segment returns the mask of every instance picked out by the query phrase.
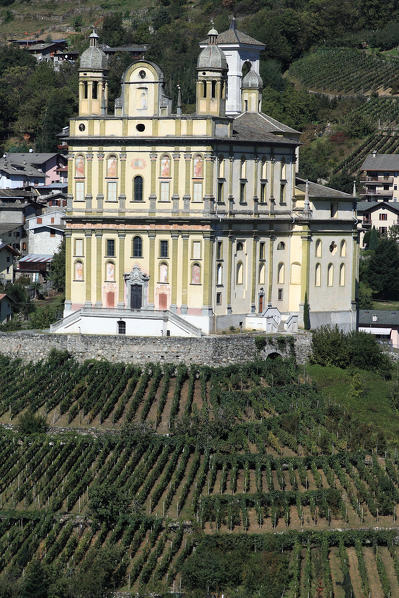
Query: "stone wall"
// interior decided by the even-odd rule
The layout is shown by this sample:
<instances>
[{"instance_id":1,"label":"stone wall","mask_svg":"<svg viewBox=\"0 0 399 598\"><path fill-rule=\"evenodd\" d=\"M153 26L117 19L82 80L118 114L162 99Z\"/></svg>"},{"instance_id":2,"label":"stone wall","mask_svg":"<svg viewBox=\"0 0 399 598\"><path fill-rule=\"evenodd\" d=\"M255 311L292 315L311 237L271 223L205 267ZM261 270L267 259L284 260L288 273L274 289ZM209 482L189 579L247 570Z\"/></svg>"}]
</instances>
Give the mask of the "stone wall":
<instances>
[{"instance_id":1,"label":"stone wall","mask_svg":"<svg viewBox=\"0 0 399 598\"><path fill-rule=\"evenodd\" d=\"M105 359L112 362L123 362L137 364L144 364L150 362L167 362L216 366L226 365L253 360L258 356L266 357L274 352L284 356L292 355L294 349L298 363L306 361L310 353L311 341L311 334L303 332L293 335L264 335L265 346L260 353L255 343L258 335L248 335L244 334L207 336L198 338L178 337L139 337L100 335L58 334L47 334L31 332L12 332L8 333L0 333L0 353L15 358L36 362L46 357L52 349L66 350L81 362L87 359Z\"/></svg>"}]
</instances>

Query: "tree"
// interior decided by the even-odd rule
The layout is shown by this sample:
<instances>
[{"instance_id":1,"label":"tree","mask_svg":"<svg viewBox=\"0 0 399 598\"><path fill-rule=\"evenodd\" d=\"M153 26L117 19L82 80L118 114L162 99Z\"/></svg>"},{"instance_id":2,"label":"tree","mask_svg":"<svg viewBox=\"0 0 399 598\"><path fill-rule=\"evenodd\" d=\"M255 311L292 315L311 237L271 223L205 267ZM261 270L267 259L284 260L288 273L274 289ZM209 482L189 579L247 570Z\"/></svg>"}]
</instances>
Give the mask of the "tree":
<instances>
[{"instance_id":1,"label":"tree","mask_svg":"<svg viewBox=\"0 0 399 598\"><path fill-rule=\"evenodd\" d=\"M360 281L359 288L359 309L370 309L373 307L372 294L373 293L372 288L362 281Z\"/></svg>"},{"instance_id":2,"label":"tree","mask_svg":"<svg viewBox=\"0 0 399 598\"><path fill-rule=\"evenodd\" d=\"M38 560L34 560L28 567L22 583L19 595L20 598L47 598L49 585L50 581L48 572L44 565Z\"/></svg>"},{"instance_id":3,"label":"tree","mask_svg":"<svg viewBox=\"0 0 399 598\"><path fill-rule=\"evenodd\" d=\"M397 244L395 241L385 238L380 238L376 248L369 260L366 275L366 281L375 292L378 297L384 299L399 299L399 253Z\"/></svg>"},{"instance_id":4,"label":"tree","mask_svg":"<svg viewBox=\"0 0 399 598\"><path fill-rule=\"evenodd\" d=\"M66 257L65 252L65 240L64 238L58 251L54 256L52 261L51 266L49 277L52 282L54 287L59 291L64 292L65 288L65 261Z\"/></svg>"},{"instance_id":5,"label":"tree","mask_svg":"<svg viewBox=\"0 0 399 598\"><path fill-rule=\"evenodd\" d=\"M89 489L89 510L94 519L101 523L105 522L109 525L114 524L122 514L126 514L129 510L130 498L118 488L114 486L102 485L96 485Z\"/></svg>"},{"instance_id":6,"label":"tree","mask_svg":"<svg viewBox=\"0 0 399 598\"><path fill-rule=\"evenodd\" d=\"M20 434L27 435L39 433L45 433L48 429L48 425L46 419L40 415L36 415L30 410L19 416L17 424L17 428Z\"/></svg>"},{"instance_id":7,"label":"tree","mask_svg":"<svg viewBox=\"0 0 399 598\"><path fill-rule=\"evenodd\" d=\"M309 305L307 292L305 292L304 309L304 329L309 331L311 326L310 321L310 309Z\"/></svg>"}]
</instances>

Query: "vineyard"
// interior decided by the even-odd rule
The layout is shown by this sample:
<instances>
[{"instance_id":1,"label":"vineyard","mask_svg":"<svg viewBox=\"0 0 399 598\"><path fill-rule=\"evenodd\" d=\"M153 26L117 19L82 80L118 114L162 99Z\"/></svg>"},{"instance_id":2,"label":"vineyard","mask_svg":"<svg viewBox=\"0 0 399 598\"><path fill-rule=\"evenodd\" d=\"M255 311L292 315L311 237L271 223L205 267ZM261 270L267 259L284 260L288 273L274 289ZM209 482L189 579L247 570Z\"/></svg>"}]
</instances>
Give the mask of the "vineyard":
<instances>
[{"instance_id":1,"label":"vineyard","mask_svg":"<svg viewBox=\"0 0 399 598\"><path fill-rule=\"evenodd\" d=\"M324 398L294 361L267 360L221 369L152 364L144 367L90 361L79 364L65 353L56 353L35 366L0 357L0 407L2 424L16 426L22 413L33 412L45 416L52 429L46 434L21 436L15 429L3 429L0 438L0 572L21 571L36 557L60 571L87 566L95 551L118 551L111 575L115 586L127 592L214 591L243 584L252 596L245 568L249 562L265 571L279 565L285 576L268 595L288 598L314 596L366 596L381 597L399 595L399 455L395 449L388 449L376 434L341 407ZM102 487L112 488L116 495L127 497L130 506L112 519L98 518L92 507L93 492ZM236 567L232 573L224 559L230 556Z\"/></svg>"},{"instance_id":2,"label":"vineyard","mask_svg":"<svg viewBox=\"0 0 399 598\"><path fill-rule=\"evenodd\" d=\"M345 171L351 174L357 174L360 170L363 163L367 156L374 151L384 154L391 153L399 153L399 136L397 132L391 131L393 132L380 132L374 133L367 137L362 144L341 162L337 166L334 171L334 174L341 171Z\"/></svg>"},{"instance_id":3,"label":"vineyard","mask_svg":"<svg viewBox=\"0 0 399 598\"><path fill-rule=\"evenodd\" d=\"M361 50L345 48L322 48L293 63L288 72L289 77L298 81L309 89L328 93L366 95L376 92L387 92L398 83L399 58L393 57L383 57L369 54Z\"/></svg>"}]
</instances>

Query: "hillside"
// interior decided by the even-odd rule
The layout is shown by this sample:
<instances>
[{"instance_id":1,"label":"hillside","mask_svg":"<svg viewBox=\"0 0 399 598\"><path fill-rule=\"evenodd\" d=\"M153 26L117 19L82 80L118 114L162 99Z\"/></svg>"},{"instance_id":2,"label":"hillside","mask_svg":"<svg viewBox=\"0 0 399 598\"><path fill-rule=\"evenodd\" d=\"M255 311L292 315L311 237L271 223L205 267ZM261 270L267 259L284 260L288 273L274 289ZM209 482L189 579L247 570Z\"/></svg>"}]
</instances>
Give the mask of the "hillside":
<instances>
[{"instance_id":1,"label":"hillside","mask_svg":"<svg viewBox=\"0 0 399 598\"><path fill-rule=\"evenodd\" d=\"M399 553L396 524L399 505L399 458L394 444L399 417L386 402L393 435L383 433L375 411L363 412L353 399L348 410L337 383L341 378L344 389L356 388L344 373L310 370L324 390L314 387L306 370L298 369L292 361L271 360L236 367L215 369L198 366L149 365L142 369L128 365L89 361L79 365L66 354L54 353L47 362L26 366L2 356L0 363L0 392L1 421L14 429L3 429L0 439L0 511L1 582L19 573L38 557L62 577L64 571L90 571L95 559L107 556L108 575L114 587L144 592L180 589L186 592L222 591L229 596L238 587L248 596L255 596L273 577L268 596L346 596L352 587L357 597L370 588L373 597L396 595L399 588ZM20 436L21 414L41 413L52 427L47 434ZM376 374L365 374L372 393L390 393L390 384Z\"/></svg>"}]
</instances>

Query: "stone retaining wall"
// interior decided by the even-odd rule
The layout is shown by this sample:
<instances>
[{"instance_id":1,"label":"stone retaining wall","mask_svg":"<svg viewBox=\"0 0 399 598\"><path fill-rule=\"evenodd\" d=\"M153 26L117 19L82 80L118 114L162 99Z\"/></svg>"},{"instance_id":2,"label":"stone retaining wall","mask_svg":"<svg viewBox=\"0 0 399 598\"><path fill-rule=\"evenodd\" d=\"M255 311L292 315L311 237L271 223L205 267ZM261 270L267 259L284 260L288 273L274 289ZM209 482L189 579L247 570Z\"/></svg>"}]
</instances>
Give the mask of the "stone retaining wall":
<instances>
[{"instance_id":1,"label":"stone retaining wall","mask_svg":"<svg viewBox=\"0 0 399 598\"><path fill-rule=\"evenodd\" d=\"M259 352L256 343L257 335L248 335L244 334L204 336L199 338L177 337L140 337L97 335L63 334L47 334L31 332L11 332L9 333L0 333L0 353L15 358L20 358L26 362L31 361L36 362L46 357L52 349L66 350L80 362L89 359L103 359L113 362L123 362L137 364L144 364L150 362L165 362L219 366L250 361L260 356L266 357L274 352L284 356L292 355L294 349L298 364L307 360L311 349L311 334L303 332L293 335L264 335L265 347Z\"/></svg>"}]
</instances>

